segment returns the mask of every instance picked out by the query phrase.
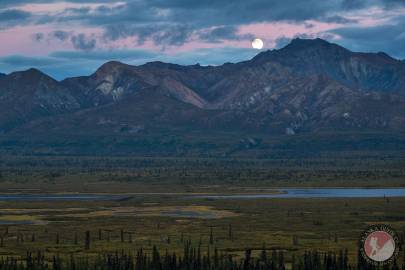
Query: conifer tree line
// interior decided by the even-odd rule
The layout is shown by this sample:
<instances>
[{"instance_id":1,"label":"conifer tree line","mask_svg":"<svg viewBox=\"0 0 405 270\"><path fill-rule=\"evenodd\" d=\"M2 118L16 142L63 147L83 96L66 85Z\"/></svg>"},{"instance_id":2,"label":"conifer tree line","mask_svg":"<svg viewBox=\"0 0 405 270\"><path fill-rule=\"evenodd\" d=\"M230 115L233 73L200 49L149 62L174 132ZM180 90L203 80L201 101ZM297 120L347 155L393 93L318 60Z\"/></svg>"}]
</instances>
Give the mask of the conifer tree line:
<instances>
[{"instance_id":1,"label":"conifer tree line","mask_svg":"<svg viewBox=\"0 0 405 270\"><path fill-rule=\"evenodd\" d=\"M302 255L297 256L294 252L287 263L285 257L285 252L276 250L268 251L264 246L257 256L253 256L251 249L246 249L242 257L237 257L227 253L221 252L216 248L210 248L210 246L203 248L200 244L194 248L189 240L184 242L184 250L179 254L167 251L159 251L157 247L153 246L152 250L147 252L142 248L132 253L123 251L112 254L100 254L95 258L69 256L61 258L57 256L46 259L43 253L39 252L35 254L28 252L23 259L19 259L12 257L0 257L0 270L285 270L289 269L294 270L399 270L405 270L405 261L400 268L396 260L390 265L379 268L366 263L360 256L355 264L350 264L347 250L343 250L337 253L328 252L324 253L316 251L306 252Z\"/></svg>"}]
</instances>

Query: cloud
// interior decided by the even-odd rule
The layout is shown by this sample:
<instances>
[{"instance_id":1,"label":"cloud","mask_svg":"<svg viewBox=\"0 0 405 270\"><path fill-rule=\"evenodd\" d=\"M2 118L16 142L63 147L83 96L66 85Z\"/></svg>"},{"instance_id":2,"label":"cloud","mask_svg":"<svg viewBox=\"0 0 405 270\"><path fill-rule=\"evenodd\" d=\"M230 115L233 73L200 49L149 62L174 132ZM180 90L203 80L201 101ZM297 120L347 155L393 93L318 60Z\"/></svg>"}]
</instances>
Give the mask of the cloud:
<instances>
[{"instance_id":1,"label":"cloud","mask_svg":"<svg viewBox=\"0 0 405 270\"><path fill-rule=\"evenodd\" d=\"M56 39L61 41L65 41L70 37L70 33L65 31L58 30L56 31L52 31L54 32L50 33L50 36L56 38Z\"/></svg>"},{"instance_id":2,"label":"cloud","mask_svg":"<svg viewBox=\"0 0 405 270\"><path fill-rule=\"evenodd\" d=\"M8 21L23 20L28 18L32 15L28 12L27 12L15 9L8 9L10 10L6 10L0 11L0 22L6 22Z\"/></svg>"},{"instance_id":3,"label":"cloud","mask_svg":"<svg viewBox=\"0 0 405 270\"><path fill-rule=\"evenodd\" d=\"M196 49L191 51L185 52L181 52L174 55L167 55L161 57L162 61L186 65L193 65L198 63L202 65L221 65L225 63L234 63L251 59L258 53L250 48L221 47L223 48L208 48Z\"/></svg>"},{"instance_id":4,"label":"cloud","mask_svg":"<svg viewBox=\"0 0 405 270\"><path fill-rule=\"evenodd\" d=\"M126 60L153 59L156 57L160 56L160 54L151 51L141 50L112 50L110 51L92 51L88 52L82 51L60 51L51 53L50 56L56 58L68 59L96 60L108 61L113 60Z\"/></svg>"},{"instance_id":5,"label":"cloud","mask_svg":"<svg viewBox=\"0 0 405 270\"><path fill-rule=\"evenodd\" d=\"M0 39L18 32L20 36L2 46L0 42L0 51L5 54L46 55L42 61L57 61L58 76L72 75L81 72L85 74L101 62L113 59L139 63L149 60L162 60L190 64L220 64L224 62L246 60L254 53L250 49L236 48L249 45L246 41L257 35L265 40L266 46L278 48L284 46L294 37L323 37L357 51L385 51L394 56L404 58L405 53L403 49L405 24L403 19L405 0L282 0L224 0L202 1L178 0L47 0L0 0ZM80 67L64 73L61 67L70 68L70 59L75 59ZM22 65L18 61L14 63L16 69ZM38 64L39 59L32 59L34 64ZM9 59L8 66L13 65ZM52 64L45 65L48 69ZM19 26L14 29L4 29ZM139 48L149 49L143 51Z\"/></svg>"},{"instance_id":6,"label":"cloud","mask_svg":"<svg viewBox=\"0 0 405 270\"><path fill-rule=\"evenodd\" d=\"M355 26L349 27L342 27L331 31L332 33L337 34L340 38L339 43L353 50L358 51L375 52L380 51L387 52L394 57L399 58L405 58L405 52L404 48L405 40L405 16L400 16L390 23L392 24L364 27Z\"/></svg>"},{"instance_id":7,"label":"cloud","mask_svg":"<svg viewBox=\"0 0 405 270\"><path fill-rule=\"evenodd\" d=\"M1 0L0 3L0 8L4 8L12 6L19 6L27 4L37 4L56 3L60 2L81 3L105 3L118 2L122 0Z\"/></svg>"},{"instance_id":8,"label":"cloud","mask_svg":"<svg viewBox=\"0 0 405 270\"><path fill-rule=\"evenodd\" d=\"M137 43L141 45L148 39L152 39L155 43L165 45L181 45L185 43L191 34L191 29L184 25L168 24L163 24L143 25L139 26L137 25L133 26L127 25L127 26L119 24L120 25L113 25L107 26L104 35L104 40L110 40L114 41L122 38L133 37L137 37Z\"/></svg>"},{"instance_id":9,"label":"cloud","mask_svg":"<svg viewBox=\"0 0 405 270\"><path fill-rule=\"evenodd\" d=\"M255 36L251 34L238 34L238 28L235 26L220 26L211 29L205 30L200 31L198 35L201 40L207 41L213 43L217 43L221 42L225 40L252 40Z\"/></svg>"},{"instance_id":10,"label":"cloud","mask_svg":"<svg viewBox=\"0 0 405 270\"><path fill-rule=\"evenodd\" d=\"M33 57L21 55L15 55L3 57L0 57L0 70L7 73L20 70L25 70L32 67L37 68L56 79L61 80L67 77L80 76L88 75L92 73L100 66L106 62L112 60L117 60L132 64L141 64L163 58L163 55L155 52L144 50L119 50L109 51L94 50L90 51L58 51L42 57Z\"/></svg>"},{"instance_id":11,"label":"cloud","mask_svg":"<svg viewBox=\"0 0 405 270\"><path fill-rule=\"evenodd\" d=\"M139 45L144 44L146 40L150 40L154 42L154 44L161 47L170 46L180 46L191 40L195 39L210 43L218 43L227 40L250 40L254 38L254 36L250 34L238 34L238 28L235 26L221 26L208 29L194 29L190 26L186 25L176 25L164 24L166 25L154 24L156 25L138 26L133 26L135 27L119 25L108 26L104 34L104 39L112 41L118 40L122 38L135 37Z\"/></svg>"},{"instance_id":12,"label":"cloud","mask_svg":"<svg viewBox=\"0 0 405 270\"><path fill-rule=\"evenodd\" d=\"M97 41L96 40L94 37L90 37L85 35L86 34L80 33L82 34L75 35L71 37L71 41L75 49L87 51L94 49L96 46Z\"/></svg>"},{"instance_id":13,"label":"cloud","mask_svg":"<svg viewBox=\"0 0 405 270\"><path fill-rule=\"evenodd\" d=\"M3 29L15 26L16 25L25 25L32 15L32 14L28 12L15 9L6 9L4 10L0 10L0 31Z\"/></svg>"},{"instance_id":14,"label":"cloud","mask_svg":"<svg viewBox=\"0 0 405 270\"><path fill-rule=\"evenodd\" d=\"M168 24L153 24L155 25L139 26L131 26L117 25L107 26L106 30L103 36L104 40L109 41L113 41L125 38L131 37L135 37L138 45L144 44L146 40L150 39L157 45L162 47L169 46L178 46L182 45L188 41L193 33L193 29L192 29L186 25Z\"/></svg>"},{"instance_id":15,"label":"cloud","mask_svg":"<svg viewBox=\"0 0 405 270\"><path fill-rule=\"evenodd\" d=\"M94 34L87 35L82 33L75 34L74 32L69 32L61 30L57 30L51 32L47 34L47 41L49 42L55 40L60 42L64 42L69 41L75 49L79 50L88 51L95 49L97 44L97 40ZM45 38L45 33L37 33L33 35L33 39L38 42L42 42Z\"/></svg>"},{"instance_id":16,"label":"cloud","mask_svg":"<svg viewBox=\"0 0 405 270\"><path fill-rule=\"evenodd\" d=\"M45 35L42 33L36 33L32 35L32 38L35 40L33 41L41 42L43 39L44 41Z\"/></svg>"},{"instance_id":17,"label":"cloud","mask_svg":"<svg viewBox=\"0 0 405 270\"><path fill-rule=\"evenodd\" d=\"M0 70L7 73L19 70L24 70L33 67L41 70L56 79L61 80L67 77L90 75L92 73L104 63L111 60L118 60L131 65L140 65L148 62L157 61L161 61L186 65L193 65L197 63L204 65L220 65L227 62L237 62L250 59L255 56L256 51L249 49L226 47L221 48L199 49L177 53L172 55L161 52L156 52L145 50L125 50L103 51L98 50L88 51L62 51L54 52L47 56L43 57L31 57L19 55L0 57Z\"/></svg>"},{"instance_id":18,"label":"cloud","mask_svg":"<svg viewBox=\"0 0 405 270\"><path fill-rule=\"evenodd\" d=\"M184 25L176 25L163 30L165 31L160 31L153 34L152 38L155 44L162 46L171 45L183 45L189 38L191 34L191 32L190 28Z\"/></svg>"},{"instance_id":19,"label":"cloud","mask_svg":"<svg viewBox=\"0 0 405 270\"><path fill-rule=\"evenodd\" d=\"M336 12L342 8L342 0L332 0L328 1L310 0L305 1L291 0L280 1L276 0L236 0L232 1L224 0L209 1L161 0L122 0L122 4L111 5L111 1L95 8L89 8L86 4L103 2L97 1L86 1L72 0L67 2L81 3L84 5L73 8L69 7L58 13L36 14L35 23L40 24L58 23L75 24L91 27L101 27L105 29L105 37L114 40L127 36L136 37L141 43L149 39L162 46L173 45L182 45L189 40L192 34L211 29L211 33L201 33L201 37L207 42L217 42L221 40L233 40L246 39L251 37L235 35L235 29L240 25L266 22L285 21L304 22L302 21L327 18L338 20L337 16L328 16L332 12ZM17 0L16 3L48 3L63 2L55 0L33 0L29 1ZM84 39L77 36L76 41L81 44L77 47L82 47ZM4 0L3 5L12 1ZM344 22L341 17L340 22Z\"/></svg>"},{"instance_id":20,"label":"cloud","mask_svg":"<svg viewBox=\"0 0 405 270\"><path fill-rule=\"evenodd\" d=\"M323 20L321 21L330 23L345 24L351 24L358 23L359 21L355 19L352 19L337 15L333 15L335 16L327 16L324 18L321 19Z\"/></svg>"},{"instance_id":21,"label":"cloud","mask_svg":"<svg viewBox=\"0 0 405 270\"><path fill-rule=\"evenodd\" d=\"M358 23L358 19L341 15L347 12L365 8L369 4L373 4L388 8L388 1L378 0L331 0L327 1L311 0L306 1L290 0L281 1L277 0L236 0L232 1L224 0L209 1L163 0L122 0L122 3L115 5L101 5L94 9L90 9L85 7L65 10L58 15L57 23L77 23L90 27L100 27L104 29L103 41L97 38L95 42L109 42L127 38L135 38L135 44L142 45L148 40L163 48L167 46L181 46L188 42L199 40L203 42L216 43L227 41L245 40L253 38L254 33L238 34L238 28L242 25L269 22L280 22L303 23L310 27L314 26L308 20L341 25ZM75 46L82 49L84 44L91 45L94 41L83 43L84 39L78 36ZM401 1L389 0L389 2L399 2Z\"/></svg>"},{"instance_id":22,"label":"cloud","mask_svg":"<svg viewBox=\"0 0 405 270\"><path fill-rule=\"evenodd\" d=\"M0 57L0 64L2 65L6 65L15 66L20 68L29 67L40 67L52 65L56 64L61 63L61 61L53 58L47 57L32 57L17 55L10 55L12 56Z\"/></svg>"}]
</instances>

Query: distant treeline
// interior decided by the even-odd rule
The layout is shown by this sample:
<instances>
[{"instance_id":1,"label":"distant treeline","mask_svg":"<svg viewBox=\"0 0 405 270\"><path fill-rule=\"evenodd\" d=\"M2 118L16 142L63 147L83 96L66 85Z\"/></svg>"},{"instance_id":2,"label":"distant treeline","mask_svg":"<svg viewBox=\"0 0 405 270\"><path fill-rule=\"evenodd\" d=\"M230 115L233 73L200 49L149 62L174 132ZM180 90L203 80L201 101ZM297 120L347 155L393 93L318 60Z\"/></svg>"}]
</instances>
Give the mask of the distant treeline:
<instances>
[{"instance_id":1,"label":"distant treeline","mask_svg":"<svg viewBox=\"0 0 405 270\"><path fill-rule=\"evenodd\" d=\"M131 255L123 251L112 254L99 254L94 260L87 257L76 258L73 254L69 257L62 258L55 256L50 259L46 259L44 255L40 252L35 255L28 252L25 258L21 259L10 257L0 258L0 270L106 270L282 270L286 269L297 270L344 270L348 269L367 270L380 269L368 264L360 257L354 265L349 262L347 250L341 251L336 254L331 252L323 253L315 251L307 252L299 256L292 255L288 263L285 261L285 252L273 250L269 254L265 247L259 252L258 256L252 256L252 249L246 249L244 256L240 258L227 253L219 252L216 248L213 250L202 250L201 246L194 247L187 241L184 246L184 250L182 254L171 253L167 250L162 253L155 247L149 252L140 249ZM382 270L399 270L400 268L395 260L392 264L384 266ZM402 269L405 269L405 263L402 263Z\"/></svg>"},{"instance_id":2,"label":"distant treeline","mask_svg":"<svg viewBox=\"0 0 405 270\"><path fill-rule=\"evenodd\" d=\"M95 133L91 135L83 135L75 136L61 133L50 135L50 130L44 134L19 135L14 132L7 134L0 134L0 156L7 156L52 156L56 155L65 156L89 156L93 155L100 156L176 157L233 158L287 159L304 158L317 158L321 157L328 158L332 156L339 158L344 157L351 159L356 158L395 158L400 160L404 157L405 145L405 135L401 133L370 132L365 130L361 132L337 132L336 130L301 133L294 136L270 134L268 132L258 133L247 130L224 132L212 132L208 129L192 131L188 130L167 131L163 129L137 134L116 135Z\"/></svg>"},{"instance_id":3,"label":"distant treeline","mask_svg":"<svg viewBox=\"0 0 405 270\"><path fill-rule=\"evenodd\" d=\"M322 158L306 160L294 159L275 159L271 160L261 159L227 159L155 158L117 157L97 157L41 156L4 156L0 156L0 182L23 183L37 183L41 182L50 183L64 181L72 181L79 178L83 181L92 181L138 183L150 183L154 181L160 184L164 183L177 184L209 184L228 183L253 184L254 182L267 183L273 186L282 185L296 186L310 182L315 185L322 186L328 184L332 186L364 186L402 186L405 179L405 169L404 160L375 158L375 159L360 158L346 159ZM340 182L334 184L330 181ZM381 179L386 179L382 183Z\"/></svg>"}]
</instances>

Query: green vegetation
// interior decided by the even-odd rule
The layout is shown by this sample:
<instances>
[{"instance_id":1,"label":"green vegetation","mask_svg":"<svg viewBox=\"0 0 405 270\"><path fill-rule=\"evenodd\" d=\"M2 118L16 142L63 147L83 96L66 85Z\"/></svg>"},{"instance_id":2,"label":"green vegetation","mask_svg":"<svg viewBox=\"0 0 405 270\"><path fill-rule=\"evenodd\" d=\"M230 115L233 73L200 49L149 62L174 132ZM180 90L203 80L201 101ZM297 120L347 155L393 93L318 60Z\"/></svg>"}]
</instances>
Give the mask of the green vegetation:
<instances>
[{"instance_id":1,"label":"green vegetation","mask_svg":"<svg viewBox=\"0 0 405 270\"><path fill-rule=\"evenodd\" d=\"M165 192L208 192L212 191L229 192L247 192L247 188L252 188L252 192L257 192L261 189L279 187L331 187L335 186L344 187L405 187L405 159L394 157L376 158L368 157L330 155L329 156L306 159L258 159L234 158L230 159L196 158L107 157L81 156L0 156L0 192L12 192L23 190L33 192Z\"/></svg>"},{"instance_id":2,"label":"green vegetation","mask_svg":"<svg viewBox=\"0 0 405 270\"><path fill-rule=\"evenodd\" d=\"M26 257L22 260L11 258L0 260L0 270L18 269L22 270L41 269L39 270L51 269L64 269L68 270L85 269L132 270L180 270L184 269L207 270L282 270L288 269L309 270L317 269L322 270L345 270L352 269L365 270L370 268L360 256L355 266L351 265L348 257L347 250L337 253L331 253L307 252L297 258L294 254L288 259L285 258L284 251L278 251L272 250L271 255L264 245L257 257L252 257L252 249L246 249L243 258L239 259L231 255L220 252L216 248L211 252L209 247L206 251L202 250L200 243L197 248L193 247L189 241L187 241L181 254L167 251L163 254L154 246L149 254L142 249L137 250L134 255L122 252L120 253L100 255L93 260L78 258L72 256L62 259L58 256L53 256L51 261L47 261L45 256L40 252L34 257L29 251ZM385 265L384 269L400 270L396 260L389 265ZM405 267L405 262L401 268Z\"/></svg>"},{"instance_id":3,"label":"green vegetation","mask_svg":"<svg viewBox=\"0 0 405 270\"><path fill-rule=\"evenodd\" d=\"M73 253L80 257L91 257L123 250L128 253L141 248L148 253L154 246L163 251L182 252L185 241L190 241L194 245L200 245L204 250L216 248L221 252L242 258L246 248L255 252L261 249L264 242L268 250L284 251L287 258L294 254L302 257L306 251L313 250L336 253L347 248L350 261L355 262L357 257L357 243L362 232L368 225L378 223L387 223L394 227L402 237L405 230L405 216L403 212L405 198L345 199L303 199L231 200L186 199L182 196L168 195L138 195L126 200L108 201L0 202L1 215L15 225L1 225L2 244L0 255L24 257L28 251L44 251L47 257L57 256L66 257ZM19 223L21 216L26 222L27 216L32 218L33 223Z\"/></svg>"},{"instance_id":4,"label":"green vegetation","mask_svg":"<svg viewBox=\"0 0 405 270\"><path fill-rule=\"evenodd\" d=\"M184 266L185 246L201 251L201 256L214 256L216 249L224 265L207 267L212 270L251 269L242 267L250 255L252 266L263 265L257 269L333 269L347 269L332 265L341 265L338 258L346 258L353 270L358 262L357 244L362 231L370 224L388 223L400 234L402 243L405 231L404 198L322 199L283 199L217 200L186 197L187 194L236 194L276 192L270 189L279 186L405 187L405 167L401 159L341 158L334 156L316 159L240 159L180 158L35 156L1 156L0 161L0 193L90 193L121 194L123 198L115 200L93 201L0 201L0 269L15 269L13 265L25 265L31 260L55 269L69 269L73 262L77 269L88 269L86 262L94 269L150 269L137 267L137 254L142 251L147 261L153 261L153 252L160 252L159 256L162 260L176 253L177 263L171 269L193 269ZM263 249L268 252L269 266L273 261L271 253L283 257L283 266L272 268L259 260ZM152 268L165 270L165 261L161 261L162 268ZM398 265L403 259L403 246ZM37 264L35 269L44 269ZM317 263L323 263L317 266L309 266ZM113 267L107 262L114 262Z\"/></svg>"}]
</instances>

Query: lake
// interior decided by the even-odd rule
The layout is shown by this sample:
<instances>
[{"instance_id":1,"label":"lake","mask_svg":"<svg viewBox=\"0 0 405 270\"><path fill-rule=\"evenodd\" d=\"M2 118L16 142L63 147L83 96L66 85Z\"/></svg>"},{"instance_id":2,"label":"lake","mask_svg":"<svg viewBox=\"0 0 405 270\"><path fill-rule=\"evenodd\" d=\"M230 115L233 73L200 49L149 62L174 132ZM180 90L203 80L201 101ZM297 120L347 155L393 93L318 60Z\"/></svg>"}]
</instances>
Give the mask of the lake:
<instances>
[{"instance_id":1,"label":"lake","mask_svg":"<svg viewBox=\"0 0 405 270\"><path fill-rule=\"evenodd\" d=\"M395 197L405 197L405 188L386 188L388 189L380 188L369 189L367 188L282 188L278 189L274 189L275 192L256 194L233 194L197 195L175 195L165 194L172 196L177 196L185 198L194 198L199 199L203 198L208 199L249 199L294 198L362 198ZM126 200L135 197L148 195L146 192L145 194L125 195L121 195L105 194L101 195L97 194L70 194L66 195L62 194L0 194L0 201L111 201ZM163 194L148 194L151 196L160 196Z\"/></svg>"},{"instance_id":2,"label":"lake","mask_svg":"<svg viewBox=\"0 0 405 270\"><path fill-rule=\"evenodd\" d=\"M128 198L128 196L114 195L108 194L104 195L92 194L67 194L69 195L63 194L0 194L0 201L103 201L120 200L124 200Z\"/></svg>"},{"instance_id":3,"label":"lake","mask_svg":"<svg viewBox=\"0 0 405 270\"><path fill-rule=\"evenodd\" d=\"M278 189L275 189L275 191L281 191L281 192L269 194L248 194L226 195L206 195L192 196L197 198L218 199L250 199L283 198L367 198L390 197L405 197L405 188L401 188L395 189L391 188L387 189L377 189L355 188L282 188Z\"/></svg>"}]
</instances>

